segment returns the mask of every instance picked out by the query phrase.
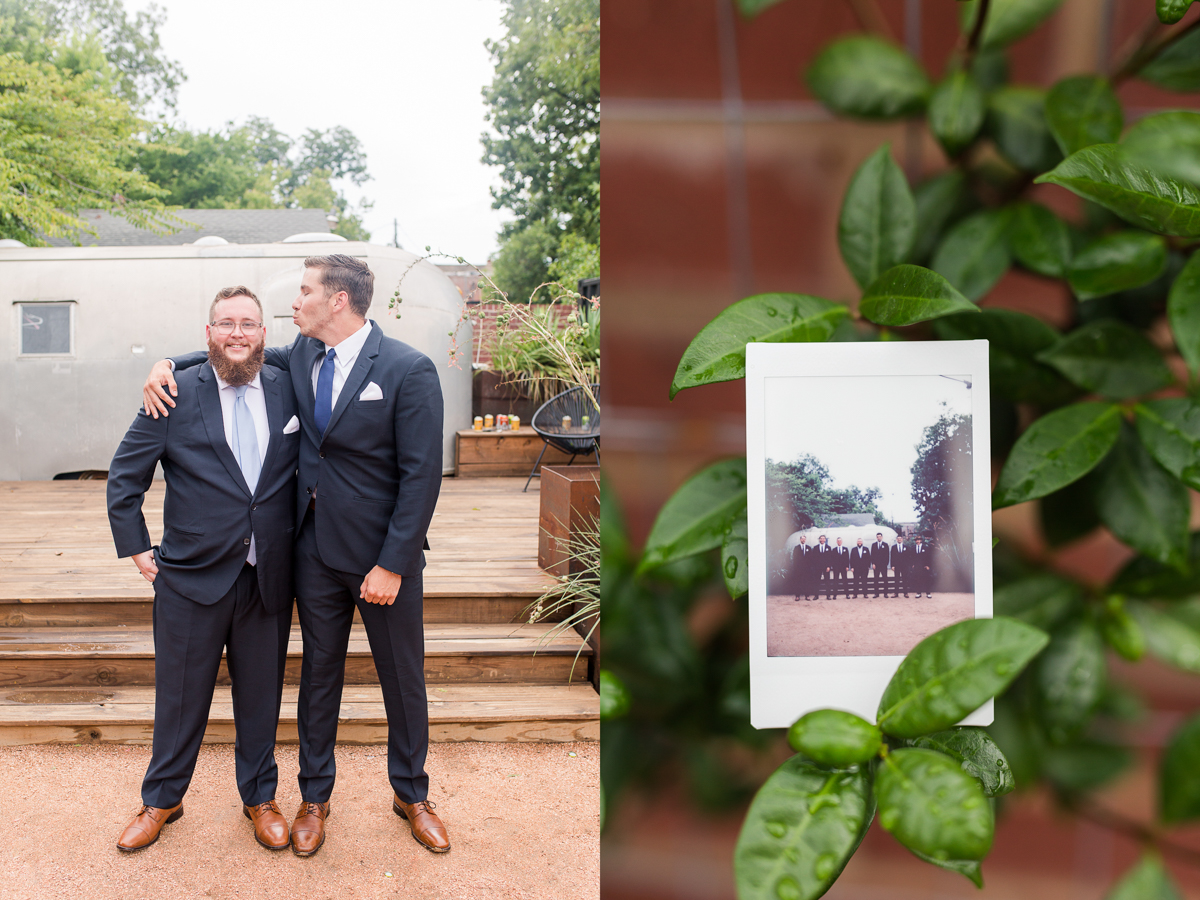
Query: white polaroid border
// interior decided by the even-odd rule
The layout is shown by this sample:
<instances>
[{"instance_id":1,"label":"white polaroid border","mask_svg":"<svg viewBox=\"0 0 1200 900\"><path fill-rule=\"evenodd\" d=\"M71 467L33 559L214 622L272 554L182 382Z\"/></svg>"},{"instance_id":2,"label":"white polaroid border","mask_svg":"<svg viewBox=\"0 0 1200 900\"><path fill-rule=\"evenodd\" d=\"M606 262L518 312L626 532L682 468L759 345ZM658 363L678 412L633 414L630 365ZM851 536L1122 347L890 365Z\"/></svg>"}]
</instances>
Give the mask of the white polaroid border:
<instances>
[{"instance_id":1,"label":"white polaroid border","mask_svg":"<svg viewBox=\"0 0 1200 900\"><path fill-rule=\"evenodd\" d=\"M767 657L765 466L766 427L769 417L789 414L787 410L765 409L766 378L783 377L969 375L973 377L972 406L975 618L989 618L993 615L990 479L990 439L988 341L832 343L752 343L747 346L746 368L751 722L757 728L787 728L804 713L823 707L850 711L874 723L881 695L904 656ZM987 725L993 721L992 699L966 718L962 724Z\"/></svg>"}]
</instances>

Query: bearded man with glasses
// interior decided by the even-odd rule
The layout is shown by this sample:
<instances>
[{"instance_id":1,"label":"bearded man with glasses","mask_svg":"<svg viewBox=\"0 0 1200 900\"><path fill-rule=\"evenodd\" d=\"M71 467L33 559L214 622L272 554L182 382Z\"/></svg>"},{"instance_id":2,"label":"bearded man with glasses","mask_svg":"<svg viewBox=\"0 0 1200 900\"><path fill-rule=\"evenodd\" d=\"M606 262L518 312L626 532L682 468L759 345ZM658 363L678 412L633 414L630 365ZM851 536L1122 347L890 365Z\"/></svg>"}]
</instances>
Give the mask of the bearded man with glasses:
<instances>
[{"instance_id":1,"label":"bearded man with glasses","mask_svg":"<svg viewBox=\"0 0 1200 900\"><path fill-rule=\"evenodd\" d=\"M111 462L107 487L109 519L119 557L131 557L145 579L154 585L155 709L152 758L142 784L142 808L117 841L119 851L136 851L156 842L164 825L180 817L207 723L223 650L227 656L236 731L235 764L238 789L259 844L280 851L290 846L290 827L274 801L278 775L274 752L294 594L293 561L296 480L300 435L295 394L286 374L263 364L265 339L260 301L246 287L238 286L221 290L210 306L207 363L179 375L179 406L172 417L153 417L140 410ZM163 538L159 546L152 547L142 511L143 498L161 461L166 483Z\"/></svg>"}]
</instances>

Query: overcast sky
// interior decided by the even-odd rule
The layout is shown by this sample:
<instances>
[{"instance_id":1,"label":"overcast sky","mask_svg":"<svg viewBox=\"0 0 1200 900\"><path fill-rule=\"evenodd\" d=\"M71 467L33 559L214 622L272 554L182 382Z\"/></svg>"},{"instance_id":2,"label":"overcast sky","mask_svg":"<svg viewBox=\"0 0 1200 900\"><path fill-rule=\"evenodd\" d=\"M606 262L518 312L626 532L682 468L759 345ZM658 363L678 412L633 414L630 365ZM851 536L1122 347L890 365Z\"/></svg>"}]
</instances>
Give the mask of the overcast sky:
<instances>
[{"instance_id":1,"label":"overcast sky","mask_svg":"<svg viewBox=\"0 0 1200 900\"><path fill-rule=\"evenodd\" d=\"M372 179L359 188L345 184L345 195L356 205L361 195L376 201L364 221L375 243L391 243L393 218L399 220L400 245L419 253L427 245L481 264L496 250L495 234L507 214L491 209L490 186L497 184L496 169L482 165L479 136L486 128L481 89L492 80L493 65L482 42L502 36L500 0L441 0L437 2L345 0L341 4L296 0L285 4L251 0L155 0L168 16L160 35L166 55L180 62L188 78L179 93L177 117L190 128L209 130L256 115L266 117L287 135L297 139L307 128L347 127L363 142ZM129 10L144 9L147 0L126 0Z\"/></svg>"},{"instance_id":2,"label":"overcast sky","mask_svg":"<svg viewBox=\"0 0 1200 900\"><path fill-rule=\"evenodd\" d=\"M764 402L767 413L765 448L767 458L786 463L809 453L829 468L834 488L879 488L883 493L878 505L885 516L896 522L917 520L911 494L911 469L925 428L936 422L943 413L970 415L972 391L963 383L969 376L919 376L874 377L767 377Z\"/></svg>"}]
</instances>

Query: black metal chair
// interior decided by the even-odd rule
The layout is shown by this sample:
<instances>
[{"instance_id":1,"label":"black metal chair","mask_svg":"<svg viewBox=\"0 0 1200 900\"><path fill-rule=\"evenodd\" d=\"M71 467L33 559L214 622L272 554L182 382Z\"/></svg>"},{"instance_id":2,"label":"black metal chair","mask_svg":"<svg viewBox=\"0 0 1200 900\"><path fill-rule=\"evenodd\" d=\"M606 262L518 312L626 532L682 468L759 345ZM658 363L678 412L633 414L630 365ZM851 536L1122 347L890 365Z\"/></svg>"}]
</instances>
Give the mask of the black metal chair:
<instances>
[{"instance_id":1,"label":"black metal chair","mask_svg":"<svg viewBox=\"0 0 1200 900\"><path fill-rule=\"evenodd\" d=\"M556 395L537 409L530 423L539 436L543 439L544 445L524 487L524 492L535 475L540 476L539 467L547 447L552 446L571 455L570 465L576 456L594 452L599 464L600 410L582 387L576 386ZM591 389L593 397L599 398L599 384L592 384ZM564 418L570 416L570 425L564 425Z\"/></svg>"}]
</instances>

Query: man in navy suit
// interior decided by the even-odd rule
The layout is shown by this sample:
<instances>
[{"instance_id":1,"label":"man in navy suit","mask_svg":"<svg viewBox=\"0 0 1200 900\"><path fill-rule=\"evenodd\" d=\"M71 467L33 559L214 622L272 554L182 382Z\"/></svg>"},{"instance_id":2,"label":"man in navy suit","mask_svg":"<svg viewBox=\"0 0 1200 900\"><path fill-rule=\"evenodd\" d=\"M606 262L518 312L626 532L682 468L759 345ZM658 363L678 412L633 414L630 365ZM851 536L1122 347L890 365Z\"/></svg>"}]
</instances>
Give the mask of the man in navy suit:
<instances>
[{"instance_id":1,"label":"man in navy suit","mask_svg":"<svg viewBox=\"0 0 1200 900\"><path fill-rule=\"evenodd\" d=\"M142 785L143 807L118 840L119 850L136 851L156 842L162 827L183 815L182 800L191 780L208 717L223 650L227 654L236 730L235 769L245 815L252 820L257 841L272 850L289 847L289 827L274 800L278 775L274 751L292 609L296 468L301 438L295 397L287 375L262 364L265 338L261 305L249 290L240 286L219 291L210 309L208 362L178 378L179 407L172 418L151 417L140 410L111 462L107 484L109 521L119 557L130 557L154 588L155 709L152 757ZM161 461L166 483L163 538L158 548L152 548L142 510L143 498Z\"/></svg>"},{"instance_id":2,"label":"man in navy suit","mask_svg":"<svg viewBox=\"0 0 1200 900\"><path fill-rule=\"evenodd\" d=\"M856 546L850 550L850 567L853 571L853 597L857 598L860 591L865 599L867 595L866 579L871 566L871 556L869 548L863 546L862 538L858 538Z\"/></svg>"},{"instance_id":3,"label":"man in navy suit","mask_svg":"<svg viewBox=\"0 0 1200 900\"><path fill-rule=\"evenodd\" d=\"M814 550L806 544L806 536L801 535L797 544L793 547L792 554L791 577L790 581L795 593L794 600L799 602L801 595L810 600L811 571L814 567L810 563L809 556Z\"/></svg>"},{"instance_id":4,"label":"man in navy suit","mask_svg":"<svg viewBox=\"0 0 1200 900\"><path fill-rule=\"evenodd\" d=\"M835 563L832 574L836 576L835 590L833 596L836 600L838 592L849 594L846 583L850 560L850 549L844 546L842 537L838 537L833 551L835 555Z\"/></svg>"},{"instance_id":5,"label":"man in navy suit","mask_svg":"<svg viewBox=\"0 0 1200 900\"><path fill-rule=\"evenodd\" d=\"M896 542L892 549L892 565L895 577L894 597L898 598L902 588L906 599L908 596L911 567L912 554L904 543L904 537L903 533L897 533Z\"/></svg>"},{"instance_id":6,"label":"man in navy suit","mask_svg":"<svg viewBox=\"0 0 1200 900\"><path fill-rule=\"evenodd\" d=\"M322 847L335 777L334 751L350 629L356 605L362 617L382 689L388 724L388 774L394 794L393 811L410 822L413 838L435 853L451 849L446 829L428 801L428 776L423 769L428 747L428 711L423 669L422 574L427 532L441 487L443 402L436 366L413 347L384 336L378 325L365 319L373 296L374 275L362 259L340 254L306 259L300 293L291 308L301 333L290 347L268 349L267 362L288 371L298 399L302 434L297 492L296 597L304 647L298 710L301 805L292 827L292 850L307 857ZM159 386L171 383L169 362L157 363L146 385L147 406L170 401ZM179 369L198 363L198 353L173 360Z\"/></svg>"},{"instance_id":7,"label":"man in navy suit","mask_svg":"<svg viewBox=\"0 0 1200 900\"><path fill-rule=\"evenodd\" d=\"M875 589L875 597L879 598L881 585L886 598L886 581L887 573L890 563L890 545L884 541L882 533L876 533L877 540L870 547L871 566L873 574Z\"/></svg>"}]
</instances>

